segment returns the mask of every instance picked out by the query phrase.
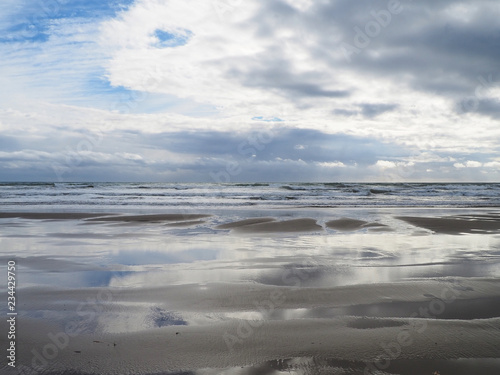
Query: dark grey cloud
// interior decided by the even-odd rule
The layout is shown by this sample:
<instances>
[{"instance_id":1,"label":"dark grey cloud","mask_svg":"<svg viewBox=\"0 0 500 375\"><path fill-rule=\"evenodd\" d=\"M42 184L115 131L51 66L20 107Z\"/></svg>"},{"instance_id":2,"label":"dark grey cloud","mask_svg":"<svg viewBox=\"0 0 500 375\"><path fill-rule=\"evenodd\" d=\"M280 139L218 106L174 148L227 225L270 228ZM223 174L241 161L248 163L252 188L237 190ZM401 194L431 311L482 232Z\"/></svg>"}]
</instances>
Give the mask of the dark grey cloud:
<instances>
[{"instance_id":1,"label":"dark grey cloud","mask_svg":"<svg viewBox=\"0 0 500 375\"><path fill-rule=\"evenodd\" d=\"M478 0L473 3L459 0L438 1L434 0L415 1L401 0L397 13L389 13L387 0L369 1L344 1L314 2L309 9L302 11L280 1L265 2L253 21L258 25L254 31L256 35L268 40L274 36L276 42L260 55L255 57L255 62L245 72L236 68L232 70L230 76L235 79L240 79L245 85L262 87L281 91L288 97L296 98L312 96L347 97L353 88L339 86L334 90L326 89L336 85L336 76L322 76L320 72L311 69L307 74L297 72L285 61L280 58L287 41L281 40L278 33L286 29L293 30L316 58L332 67L347 68L366 76L386 77L414 89L457 99L470 94L477 85L477 76L499 73L500 47L500 9L496 0ZM359 29L366 34L365 29L377 21L380 29L373 37L368 36L369 44L362 47L356 46L355 39ZM352 54L351 61L338 57L343 42L358 48L359 52Z\"/></svg>"},{"instance_id":2,"label":"dark grey cloud","mask_svg":"<svg viewBox=\"0 0 500 375\"><path fill-rule=\"evenodd\" d=\"M393 111L400 107L396 104L374 103L362 103L357 105L357 109L352 109L336 108L333 113L340 116L350 117L352 116L361 115L366 118L373 118L383 113Z\"/></svg>"},{"instance_id":3,"label":"dark grey cloud","mask_svg":"<svg viewBox=\"0 0 500 375\"><path fill-rule=\"evenodd\" d=\"M65 133L55 137L45 147L36 140L25 139L21 149L0 152L0 177L3 181L26 180L57 181L61 176L63 181L219 181L226 182L263 181L356 181L362 179L380 179L387 174L399 180L408 177L405 170L410 169L412 179L428 179L428 170L455 179L481 177L480 168L455 167L456 162L466 166L469 160L483 164L493 161L489 153L458 153L454 151L435 151L425 157L417 150L374 138L354 136L340 133L330 134L318 130L291 128L285 126L260 124L260 130L242 132L204 131L183 131L155 134L116 130L108 133L90 150L85 149L79 152L77 146L88 135L84 132L69 135ZM374 112L386 110L387 106L370 108L365 102L365 107ZM52 152L55 147L60 152ZM386 161L378 166L378 161Z\"/></svg>"},{"instance_id":4,"label":"dark grey cloud","mask_svg":"<svg viewBox=\"0 0 500 375\"><path fill-rule=\"evenodd\" d=\"M374 117L385 112L391 111L397 108L399 106L395 104L374 104L366 103L360 105L362 109L361 111L364 116L370 118Z\"/></svg>"},{"instance_id":5,"label":"dark grey cloud","mask_svg":"<svg viewBox=\"0 0 500 375\"><path fill-rule=\"evenodd\" d=\"M331 86L332 77L325 73L315 71L296 73L288 61L284 60L280 57L279 51L273 49L272 53L266 53L256 57L251 61L245 61L245 64L239 64L235 61L232 68L228 70L227 74L228 78L240 80L242 84L248 87L262 88L276 92L290 99L297 101L306 98L316 97L337 98L346 98L350 96L350 91L340 87L334 90L327 88Z\"/></svg>"},{"instance_id":6,"label":"dark grey cloud","mask_svg":"<svg viewBox=\"0 0 500 375\"><path fill-rule=\"evenodd\" d=\"M349 96L349 92L345 90L327 90L323 89L318 85L306 83L284 83L280 85L280 90L287 92L293 95L297 95L301 97L320 97L341 98Z\"/></svg>"},{"instance_id":7,"label":"dark grey cloud","mask_svg":"<svg viewBox=\"0 0 500 375\"><path fill-rule=\"evenodd\" d=\"M415 2L401 1L404 7L402 12L393 16L390 22L376 37L370 38L370 44L358 54L352 55L352 61L348 63L354 69L362 69L365 73L383 76L408 84L415 89L452 97L456 95L466 95L476 88L478 75L498 72L498 60L500 56L500 25L498 21L500 10L493 1L477 1L472 8L470 2L456 1ZM342 25L343 40L354 45L355 27L363 28L373 19L369 6L363 11L357 7L352 14L352 9L344 9L346 17ZM450 15L452 8L462 4L468 12L461 17L454 17ZM386 10L385 2L376 2L371 3L371 9ZM376 57L367 51L377 51ZM467 22L462 18L471 17Z\"/></svg>"},{"instance_id":8,"label":"dark grey cloud","mask_svg":"<svg viewBox=\"0 0 500 375\"><path fill-rule=\"evenodd\" d=\"M463 108L466 112L477 113L488 116L495 119L500 119L500 99L496 98L497 99L480 99L482 100L471 98Z\"/></svg>"},{"instance_id":9,"label":"dark grey cloud","mask_svg":"<svg viewBox=\"0 0 500 375\"><path fill-rule=\"evenodd\" d=\"M348 117L354 116L359 114L360 113L358 110L354 110L338 108L332 111L336 115Z\"/></svg>"},{"instance_id":10,"label":"dark grey cloud","mask_svg":"<svg viewBox=\"0 0 500 375\"><path fill-rule=\"evenodd\" d=\"M409 155L409 151L399 146L374 139L341 134L329 134L317 130L275 127L248 132L188 131L154 134L115 131L108 134L92 148L78 151L78 144L86 138L74 135L55 138L40 151L30 151L36 146L25 142L26 149L0 154L2 180L8 180L22 176L32 176L42 180L56 180L61 176L65 181L100 180L155 180L210 181L229 170L232 181L264 180L271 181L283 180L290 181L323 180L322 173L328 172L328 179L352 174L349 179L355 179L355 168L372 166L380 159L395 159ZM150 159L146 156L151 150L176 155L176 159L157 157ZM59 144L60 153L51 152L54 144ZM66 144L66 150L62 149L61 144Z\"/></svg>"},{"instance_id":11,"label":"dark grey cloud","mask_svg":"<svg viewBox=\"0 0 500 375\"><path fill-rule=\"evenodd\" d=\"M277 159L302 160L306 162L331 162L338 161L347 164L356 163L366 165L375 163L379 157L392 157L406 152L399 146L369 138L357 137L344 134L329 134L317 130L307 129L281 128L269 128L246 133L237 133L210 131L198 132L185 132L167 133L160 135L146 136L144 143L174 152L183 154L200 155L207 157L229 158L233 160L240 160L271 161Z\"/></svg>"}]
</instances>

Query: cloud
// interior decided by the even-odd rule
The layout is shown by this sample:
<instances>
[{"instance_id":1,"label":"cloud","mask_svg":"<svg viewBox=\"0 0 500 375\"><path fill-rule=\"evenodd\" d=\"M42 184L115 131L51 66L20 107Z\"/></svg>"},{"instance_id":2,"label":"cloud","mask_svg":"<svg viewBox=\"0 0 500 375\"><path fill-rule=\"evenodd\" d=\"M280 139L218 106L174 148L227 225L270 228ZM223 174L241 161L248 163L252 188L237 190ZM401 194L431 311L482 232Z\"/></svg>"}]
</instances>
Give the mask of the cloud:
<instances>
[{"instance_id":1,"label":"cloud","mask_svg":"<svg viewBox=\"0 0 500 375\"><path fill-rule=\"evenodd\" d=\"M377 116L385 112L390 111L391 111L397 108L398 106L394 104L372 104L366 103L368 104L363 104L361 105L362 111L361 111L364 116L370 118Z\"/></svg>"},{"instance_id":2,"label":"cloud","mask_svg":"<svg viewBox=\"0 0 500 375\"><path fill-rule=\"evenodd\" d=\"M345 168L346 166L344 163L336 161L332 162L323 162L317 163L320 167L333 168Z\"/></svg>"},{"instance_id":3,"label":"cloud","mask_svg":"<svg viewBox=\"0 0 500 375\"><path fill-rule=\"evenodd\" d=\"M377 140L340 134L329 134L315 130L297 129L284 126L276 126L252 131L239 133L214 131L174 132L150 135L143 135L143 143L162 149L181 154L189 154L210 155L240 160L252 158L256 160L272 160L278 158L282 160L296 160L300 159L306 162L341 162L347 164L357 163L364 165L375 163L378 153L382 152L386 155L393 156L404 153L404 149L394 144L384 144ZM297 140L302 143L297 147Z\"/></svg>"},{"instance_id":4,"label":"cloud","mask_svg":"<svg viewBox=\"0 0 500 375\"><path fill-rule=\"evenodd\" d=\"M500 100L497 98L492 98L490 99L482 99L477 101L477 108L473 108L477 113L481 114L486 115L494 119L499 119L500 117Z\"/></svg>"},{"instance_id":5,"label":"cloud","mask_svg":"<svg viewBox=\"0 0 500 375\"><path fill-rule=\"evenodd\" d=\"M455 162L454 167L458 169L465 168L479 168L483 166L483 163L476 161L470 161L470 160L463 163L456 163ZM492 165L491 163L487 163L488 165Z\"/></svg>"},{"instance_id":6,"label":"cloud","mask_svg":"<svg viewBox=\"0 0 500 375\"><path fill-rule=\"evenodd\" d=\"M206 180L236 162L242 171L230 179L378 179L451 180L499 178L494 169L499 157L499 103L500 11L495 0L467 2L455 0L399 1L400 7L391 7L387 0L322 2L306 0L236 1L130 0L33 2L7 0L0 5L0 84L3 89L0 95L0 150L4 161L2 178L53 178L52 164L68 167L65 158L76 152L82 161L65 169L65 178L125 178ZM344 46L354 46L347 59Z\"/></svg>"},{"instance_id":7,"label":"cloud","mask_svg":"<svg viewBox=\"0 0 500 375\"><path fill-rule=\"evenodd\" d=\"M357 105L352 109L345 109L337 108L332 112L337 115L349 117L358 115L362 115L363 117L371 119L386 112L390 112L396 110L399 106L396 104L388 104L382 103L378 104L374 103L362 103Z\"/></svg>"},{"instance_id":8,"label":"cloud","mask_svg":"<svg viewBox=\"0 0 500 375\"><path fill-rule=\"evenodd\" d=\"M396 166L397 166L395 162L384 160L378 160L375 165L383 169L392 168L396 168Z\"/></svg>"},{"instance_id":9,"label":"cloud","mask_svg":"<svg viewBox=\"0 0 500 375\"><path fill-rule=\"evenodd\" d=\"M498 170L499 168L500 170L500 162L498 161L491 161L493 162L488 162L484 164L484 167L489 168L494 168Z\"/></svg>"}]
</instances>

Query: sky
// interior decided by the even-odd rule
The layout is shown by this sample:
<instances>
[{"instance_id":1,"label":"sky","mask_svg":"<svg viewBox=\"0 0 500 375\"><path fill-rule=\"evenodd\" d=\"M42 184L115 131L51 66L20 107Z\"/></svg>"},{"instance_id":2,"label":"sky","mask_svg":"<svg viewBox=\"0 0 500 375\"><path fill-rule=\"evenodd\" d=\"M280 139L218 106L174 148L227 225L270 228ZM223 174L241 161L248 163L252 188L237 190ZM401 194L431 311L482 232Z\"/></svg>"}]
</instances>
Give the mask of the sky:
<instances>
[{"instance_id":1,"label":"sky","mask_svg":"<svg viewBox=\"0 0 500 375\"><path fill-rule=\"evenodd\" d=\"M499 182L500 176L500 9L497 0L458 1L454 0L266 0L2 0L0 8L0 181L121 181L200 182L286 181L305 182Z\"/></svg>"}]
</instances>

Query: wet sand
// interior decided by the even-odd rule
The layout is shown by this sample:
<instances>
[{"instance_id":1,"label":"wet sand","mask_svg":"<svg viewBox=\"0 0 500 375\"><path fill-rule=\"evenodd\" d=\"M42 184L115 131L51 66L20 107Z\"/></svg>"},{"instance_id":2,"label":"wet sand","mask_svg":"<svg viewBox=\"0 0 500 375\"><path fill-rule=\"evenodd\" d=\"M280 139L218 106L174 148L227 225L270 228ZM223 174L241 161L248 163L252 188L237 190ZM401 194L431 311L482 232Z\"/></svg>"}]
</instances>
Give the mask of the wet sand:
<instances>
[{"instance_id":1,"label":"wet sand","mask_svg":"<svg viewBox=\"0 0 500 375\"><path fill-rule=\"evenodd\" d=\"M140 223L175 222L186 222L199 223L198 219L204 219L213 215L207 214L200 214L184 213L180 214L126 215L103 213L56 213L50 212L46 213L26 212L0 212L0 219L17 218L32 220L77 220L82 219L88 222L135 222ZM406 222L412 225L439 233L448 234L475 233L489 233L500 232L500 214L494 214L484 215L479 214L475 215L459 215L444 217L427 217L395 216L395 218ZM249 232L297 232L319 230L324 229L312 218L301 218L290 220L280 220L270 217L246 219L218 225L216 229L230 229L243 230ZM386 227L385 224L349 218L342 218L325 222L325 227L341 231L351 231L373 227Z\"/></svg>"},{"instance_id":2,"label":"wet sand","mask_svg":"<svg viewBox=\"0 0 500 375\"><path fill-rule=\"evenodd\" d=\"M103 214L84 213L79 213L75 212L71 213L64 212L60 213L46 212L0 212L0 219L9 218L16 218L36 220L72 220L92 218L96 217L103 216Z\"/></svg>"},{"instance_id":3,"label":"wet sand","mask_svg":"<svg viewBox=\"0 0 500 375\"><path fill-rule=\"evenodd\" d=\"M325 223L325 225L329 228L341 231L353 231L365 228L385 228L388 226L383 224L374 222L370 223L365 221L347 218L341 218L343 219L332 220Z\"/></svg>"},{"instance_id":4,"label":"wet sand","mask_svg":"<svg viewBox=\"0 0 500 375\"><path fill-rule=\"evenodd\" d=\"M416 226L434 231L434 232L447 234L478 233L496 232L500 231L500 215L474 215L468 216L464 215L462 216L434 218L436 217L399 217L397 218Z\"/></svg>"},{"instance_id":5,"label":"wet sand","mask_svg":"<svg viewBox=\"0 0 500 375\"><path fill-rule=\"evenodd\" d=\"M18 373L33 374L331 374L449 374L500 374L500 216L491 211L443 212L436 216L427 211L317 211L264 213L226 213L109 214L75 213L0 213L0 236L3 264L14 255L18 266L18 326L17 349ZM0 332L7 332L7 321L0 320ZM392 232L373 232L377 228L386 228ZM7 346L5 334L0 341Z\"/></svg>"},{"instance_id":6,"label":"wet sand","mask_svg":"<svg viewBox=\"0 0 500 375\"><path fill-rule=\"evenodd\" d=\"M208 217L211 215L197 214L190 214L186 213L184 214L166 214L144 215L99 215L99 217L90 218L89 221L116 222L143 222L147 223L169 221L186 221L199 219Z\"/></svg>"},{"instance_id":7,"label":"wet sand","mask_svg":"<svg viewBox=\"0 0 500 375\"><path fill-rule=\"evenodd\" d=\"M254 233L284 233L291 232L296 233L301 232L322 231L323 227L317 224L316 220L309 218L301 218L297 219L276 221L269 221L250 224L240 225L233 227L233 230L237 232Z\"/></svg>"}]
</instances>

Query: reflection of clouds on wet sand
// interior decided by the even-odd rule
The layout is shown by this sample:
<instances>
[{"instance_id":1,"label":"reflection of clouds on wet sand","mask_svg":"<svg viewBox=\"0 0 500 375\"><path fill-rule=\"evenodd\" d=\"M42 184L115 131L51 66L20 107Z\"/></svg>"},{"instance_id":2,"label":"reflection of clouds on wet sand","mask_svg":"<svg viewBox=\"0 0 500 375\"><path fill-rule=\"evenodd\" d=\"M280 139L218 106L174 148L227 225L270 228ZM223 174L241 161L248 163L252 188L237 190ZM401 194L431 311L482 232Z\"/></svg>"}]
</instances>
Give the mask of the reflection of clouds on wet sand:
<instances>
[{"instance_id":1,"label":"reflection of clouds on wet sand","mask_svg":"<svg viewBox=\"0 0 500 375\"><path fill-rule=\"evenodd\" d=\"M22 239L31 249L20 266L31 269L25 281L54 284L65 279L64 285L125 286L170 283L200 283L218 281L231 282L254 281L270 285L285 285L280 274L287 268L298 268L307 263L310 269L308 279L302 281L303 286L334 286L441 276L466 276L471 277L498 276L499 252L500 240L491 236L454 236L420 235L417 240L411 236L415 227L405 226L404 221L393 219L382 212L377 216L371 215L368 220L346 219L327 220L329 215L322 214L325 219L319 219L318 223L350 230L366 227L368 223L384 222L398 230L394 232L377 232L357 231L294 235L294 234L267 236L265 232L241 236L236 233L219 232L209 233L199 232L195 235L183 236L180 242L177 236L166 231L163 224L145 222L131 228L110 227L106 225L96 226L92 233L71 221L39 222L40 227L35 226L31 232L44 233L42 240L34 238ZM288 223L268 218L256 218L222 224L218 228L250 227L274 223ZM18 241L11 237L3 237L6 247L16 249ZM493 220L492 215L477 216L484 219ZM78 238L79 242L68 242L66 238ZM9 228L7 232L17 232L18 228ZM49 233L61 233L54 237ZM24 248L18 255L23 257ZM40 256L31 256L38 252Z\"/></svg>"},{"instance_id":2,"label":"reflection of clouds on wet sand","mask_svg":"<svg viewBox=\"0 0 500 375\"><path fill-rule=\"evenodd\" d=\"M306 373L310 369L344 373L364 371L364 361L374 361L381 352L378 342L392 340L402 331L410 331L423 320L431 328L413 338L415 342L402 357L393 361L393 369L406 366L417 358L428 358L415 364L414 369L442 368L455 370L454 357L474 358L495 355L500 327L500 238L493 232L499 221L495 214L487 211L439 210L440 215L425 209L316 210L302 211L231 212L214 214L170 215L115 215L102 218L74 215L64 220L60 214L43 221L40 215L0 218L2 245L18 254L17 261L22 278L18 291L23 304L19 315L26 327L38 327L21 331L20 350L29 353L32 348L27 343L44 344L48 333L62 331L69 321L75 323L81 334L71 339L68 349L54 362L63 369L91 369L87 364L92 360L104 374L133 368L135 372L173 371L186 368L193 374L251 374ZM113 299L93 306L89 303L103 287L110 291ZM421 309L437 309L451 295L454 299L432 316L421 315ZM479 361L469 363L487 374L489 366L498 369L498 365ZM223 338L226 332L236 338L231 352Z\"/></svg>"}]
</instances>

